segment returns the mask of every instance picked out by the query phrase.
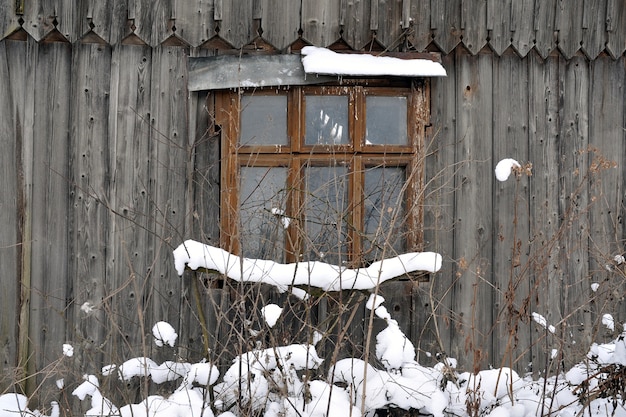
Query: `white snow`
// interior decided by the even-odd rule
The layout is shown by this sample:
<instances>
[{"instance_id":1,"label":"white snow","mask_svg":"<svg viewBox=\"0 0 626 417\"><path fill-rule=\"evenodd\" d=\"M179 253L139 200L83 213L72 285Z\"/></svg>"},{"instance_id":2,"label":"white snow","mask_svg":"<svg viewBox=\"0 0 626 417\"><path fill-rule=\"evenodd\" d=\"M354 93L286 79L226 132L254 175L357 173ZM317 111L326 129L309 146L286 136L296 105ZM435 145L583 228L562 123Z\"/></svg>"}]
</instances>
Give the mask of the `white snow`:
<instances>
[{"instance_id":1,"label":"white snow","mask_svg":"<svg viewBox=\"0 0 626 417\"><path fill-rule=\"evenodd\" d=\"M167 344L172 347L174 347L176 340L178 336L173 327L169 323L162 321L155 323L152 329L152 333L154 337L155 344L160 347L165 346L163 345Z\"/></svg>"},{"instance_id":2,"label":"white snow","mask_svg":"<svg viewBox=\"0 0 626 417\"><path fill-rule=\"evenodd\" d=\"M515 160L510 158L506 158L499 161L495 168L495 175L498 180L502 182L506 181L509 177L514 167L520 167L520 164Z\"/></svg>"},{"instance_id":3,"label":"white snow","mask_svg":"<svg viewBox=\"0 0 626 417\"><path fill-rule=\"evenodd\" d=\"M63 344L62 351L63 351L63 355L67 357L72 357L74 352L73 346L70 344Z\"/></svg>"},{"instance_id":4,"label":"white snow","mask_svg":"<svg viewBox=\"0 0 626 417\"><path fill-rule=\"evenodd\" d=\"M179 275L182 275L186 266L193 270L200 268L217 271L236 281L249 282L260 282L275 286L283 293L290 287L299 285L316 287L328 291L337 291L345 289L365 290L374 288L380 283L414 271L436 272L441 268L442 256L433 252L409 253L375 262L366 268L350 269L317 261L282 264L273 261L243 258L243 259L222 249L188 239L174 250L175 267Z\"/></svg>"},{"instance_id":5,"label":"white snow","mask_svg":"<svg viewBox=\"0 0 626 417\"><path fill-rule=\"evenodd\" d=\"M610 314L607 313L602 316L602 324L607 327L608 330L614 331L615 328L615 324L613 316Z\"/></svg>"},{"instance_id":6,"label":"white snow","mask_svg":"<svg viewBox=\"0 0 626 417\"><path fill-rule=\"evenodd\" d=\"M592 283L591 286L591 288L593 292L597 292L597 291L599 287L599 283Z\"/></svg>"},{"instance_id":7,"label":"white snow","mask_svg":"<svg viewBox=\"0 0 626 417\"><path fill-rule=\"evenodd\" d=\"M268 304L261 309L261 313L263 318L269 327L273 327L275 325L283 310L284 309L275 304Z\"/></svg>"},{"instance_id":8,"label":"white snow","mask_svg":"<svg viewBox=\"0 0 626 417\"><path fill-rule=\"evenodd\" d=\"M545 317L533 311L532 316L533 320L540 325L549 331L550 333L554 334L556 330L554 326L552 325L548 325L546 320Z\"/></svg>"},{"instance_id":9,"label":"white snow","mask_svg":"<svg viewBox=\"0 0 626 417\"><path fill-rule=\"evenodd\" d=\"M416 77L432 77L447 76L446 72L441 64L428 59L403 59L392 57L353 53L349 54L335 52L326 48L307 46L301 50L303 64L305 73L350 76L393 76Z\"/></svg>"}]
</instances>

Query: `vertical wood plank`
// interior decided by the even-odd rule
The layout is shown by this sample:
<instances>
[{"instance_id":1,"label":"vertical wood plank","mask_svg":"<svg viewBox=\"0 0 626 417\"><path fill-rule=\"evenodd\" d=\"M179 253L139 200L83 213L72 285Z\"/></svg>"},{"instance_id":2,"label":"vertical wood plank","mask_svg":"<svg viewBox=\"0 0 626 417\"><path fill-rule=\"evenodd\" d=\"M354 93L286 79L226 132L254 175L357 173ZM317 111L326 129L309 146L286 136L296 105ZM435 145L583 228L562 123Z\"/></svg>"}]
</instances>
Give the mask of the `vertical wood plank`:
<instances>
[{"instance_id":1,"label":"vertical wood plank","mask_svg":"<svg viewBox=\"0 0 626 417\"><path fill-rule=\"evenodd\" d=\"M245 2L234 0L223 0L222 5L222 18L220 36L225 39L237 48L239 48L248 43L257 36L253 22L252 15L252 2Z\"/></svg>"},{"instance_id":2,"label":"vertical wood plank","mask_svg":"<svg viewBox=\"0 0 626 417\"><path fill-rule=\"evenodd\" d=\"M534 15L535 47L541 57L545 58L553 51L556 46L555 27L555 18L558 0L535 0Z\"/></svg>"},{"instance_id":3,"label":"vertical wood plank","mask_svg":"<svg viewBox=\"0 0 626 417\"><path fill-rule=\"evenodd\" d=\"M111 335L111 341L107 345L106 359L116 363L144 353L150 346L142 346L145 337L154 323L154 318L145 309L144 300L153 297L150 284L153 280L151 273L155 254L152 250L150 230L154 228L154 214L151 200L154 193L154 183L151 177L151 153L154 146L151 140L150 122L152 49L146 46L118 45L112 50L111 67L111 89L109 128L111 139L109 151L111 177L109 202L112 213L108 230L107 275L110 279L113 292L109 294L102 308L107 311L108 319L119 330ZM146 318L144 323L139 323L140 309Z\"/></svg>"},{"instance_id":4,"label":"vertical wood plank","mask_svg":"<svg viewBox=\"0 0 626 417\"><path fill-rule=\"evenodd\" d=\"M442 3L437 0L431 0L431 27L436 30L432 33L434 34L433 41L440 50L446 54L450 53L461 41L462 30L461 29L461 0L452 0Z\"/></svg>"},{"instance_id":5,"label":"vertical wood plank","mask_svg":"<svg viewBox=\"0 0 626 417\"><path fill-rule=\"evenodd\" d=\"M190 157L188 123L186 61L187 52L184 48L170 47L158 47L152 52L151 77L151 87L159 94L151 94L151 129L150 133L152 166L149 176L154 182L153 193L150 197L154 214L154 233L151 246L154 263L151 270L149 288L154 295L149 311L154 320L163 320L177 324L180 318L181 288L181 280L171 268L171 251L185 239L187 231L185 229L187 210L185 203L188 158Z\"/></svg>"},{"instance_id":6,"label":"vertical wood plank","mask_svg":"<svg viewBox=\"0 0 626 417\"><path fill-rule=\"evenodd\" d=\"M369 28L371 22L370 11L372 9L367 7L367 1L348 1L345 5L345 15L343 20L344 24L344 31L343 35L345 40L355 49L360 49L368 43L371 39L371 31Z\"/></svg>"},{"instance_id":7,"label":"vertical wood plank","mask_svg":"<svg viewBox=\"0 0 626 417\"><path fill-rule=\"evenodd\" d=\"M263 28L263 37L274 46L280 50L284 50L293 42L298 38L298 33L300 21L300 2L284 2L280 0L265 0L263 6L262 22Z\"/></svg>"},{"instance_id":8,"label":"vertical wood plank","mask_svg":"<svg viewBox=\"0 0 626 417\"><path fill-rule=\"evenodd\" d=\"M554 180L558 175L559 155L558 151L559 135L559 108L560 104L559 83L559 57L549 57L545 62L535 52L529 56L529 159L533 165L533 177L530 183L530 236L531 284L534 297L530 306L531 311L543 315L550 324L555 325L560 319L560 311L562 306L560 282L556 272L560 263L557 255L559 243L558 234L560 221L558 203L554 196L558 194L559 184ZM534 372L539 372L544 369L554 373L559 360L551 362L551 350L560 348L553 335L532 321L530 325L532 344L532 360Z\"/></svg>"},{"instance_id":9,"label":"vertical wood plank","mask_svg":"<svg viewBox=\"0 0 626 417\"><path fill-rule=\"evenodd\" d=\"M194 0L193 2L189 1L177 1L174 12L176 16L176 34L193 46L198 46L210 38L215 34L215 22L213 18L213 0Z\"/></svg>"},{"instance_id":10,"label":"vertical wood plank","mask_svg":"<svg viewBox=\"0 0 626 417\"><path fill-rule=\"evenodd\" d=\"M624 254L623 225L624 166L626 149L624 145L625 134L624 105L626 73L622 60L614 61L606 55L597 58L591 65L590 96L589 123L589 141L592 148L597 148L597 152L590 154L592 169L599 169L596 174L592 174L590 186L590 198L593 204L589 213L590 237L590 271L591 281L600 284L597 291L587 290L591 304L593 327L601 341L608 342L616 337L622 330L616 328L614 332L609 332L601 322L603 313L611 313L616 321L623 323L626 315L623 308L617 308L613 298L615 294L625 294L622 266L616 265L615 256Z\"/></svg>"},{"instance_id":11,"label":"vertical wood plank","mask_svg":"<svg viewBox=\"0 0 626 417\"><path fill-rule=\"evenodd\" d=\"M515 27L512 37L511 43L513 47L520 56L526 57L534 45L535 30L533 24L534 0L521 0L511 3L511 15L512 27Z\"/></svg>"},{"instance_id":12,"label":"vertical wood plank","mask_svg":"<svg viewBox=\"0 0 626 417\"><path fill-rule=\"evenodd\" d=\"M590 203L588 186L589 154L589 68L584 58L576 57L562 65L562 115L559 133L559 154L561 159L559 166L559 211L564 229L559 254L561 262L557 275L562 284L562 296L567 302L558 326L564 346L566 369L573 365L574 359L580 357L591 343L591 320L588 304L588 298L590 285L588 272L589 264L589 249L588 245L589 227L587 217Z\"/></svg>"},{"instance_id":13,"label":"vertical wood plank","mask_svg":"<svg viewBox=\"0 0 626 417\"><path fill-rule=\"evenodd\" d=\"M339 27L338 23L339 17L339 5L337 0L302 0L302 15L303 37L315 45L320 46L327 46L339 38Z\"/></svg>"},{"instance_id":14,"label":"vertical wood plank","mask_svg":"<svg viewBox=\"0 0 626 417\"><path fill-rule=\"evenodd\" d=\"M493 110L492 71L492 56L480 54L473 56L457 51L457 131L456 160L459 166L455 176L455 203L454 259L458 262L456 270L456 280L452 289L452 310L457 314L455 328L452 337L454 345L451 350L453 356L462 361L465 369L483 369L494 359L487 356L491 341L490 330L493 314L491 287L492 283L492 214L490 209L486 209L484 203L491 200L494 176L492 166L492 114Z\"/></svg>"},{"instance_id":15,"label":"vertical wood plank","mask_svg":"<svg viewBox=\"0 0 626 417\"><path fill-rule=\"evenodd\" d=\"M463 33L463 43L472 54L477 54L487 43L486 15L487 1L485 0L471 1L471 7L467 7L466 13L464 14L465 18Z\"/></svg>"},{"instance_id":16,"label":"vertical wood plank","mask_svg":"<svg viewBox=\"0 0 626 417\"><path fill-rule=\"evenodd\" d=\"M607 37L606 50L615 58L622 56L626 49L626 31L620 29L626 27L626 5L624 2L617 0L608 0L609 2L607 6L606 21Z\"/></svg>"},{"instance_id":17,"label":"vertical wood plank","mask_svg":"<svg viewBox=\"0 0 626 417\"><path fill-rule=\"evenodd\" d=\"M508 13L510 9L512 0L508 0L504 1L488 1L488 11L492 18L487 21L488 28L490 24L492 28L490 35L489 44L497 55L502 55L506 49L510 46L511 36L510 13Z\"/></svg>"},{"instance_id":18,"label":"vertical wood plank","mask_svg":"<svg viewBox=\"0 0 626 417\"><path fill-rule=\"evenodd\" d=\"M32 249L33 255L31 271L31 316L30 327L31 351L36 364L34 369L41 369L58 358L58 347L65 343L69 335L65 318L68 283L68 238L67 234L69 203L66 197L69 189L68 177L70 113L71 67L71 46L65 43L41 44L38 49L36 82L35 89L38 93L35 102L34 112L37 116L34 120L33 152L32 215ZM62 376L39 374L40 382L47 384ZM47 392L51 397L43 398L45 403L54 399L54 393Z\"/></svg>"},{"instance_id":19,"label":"vertical wood plank","mask_svg":"<svg viewBox=\"0 0 626 417\"><path fill-rule=\"evenodd\" d=\"M0 294L0 303L5 314L0 315L0 372L7 376L12 374L18 364L18 332L19 318L15 313L20 310L20 280L22 275L20 261L24 237L20 225L24 213L19 213L25 209L23 198L24 185L18 174L22 169L22 146L24 139L23 125L24 121L24 97L12 90L12 86L24 85L27 74L25 69L26 41L0 41L0 115L0 186L2 190L2 198L0 214L0 263L3 267L3 290ZM11 387L16 381L8 378L0 383L0 389L5 390Z\"/></svg>"},{"instance_id":20,"label":"vertical wood plank","mask_svg":"<svg viewBox=\"0 0 626 417\"><path fill-rule=\"evenodd\" d=\"M68 327L73 330L74 343L80 347L75 354L76 364L81 370L100 369L103 357L99 347L105 335L105 327L93 323L106 323L106 316L102 304L106 295L112 291L112 283L107 275L107 251L109 247L110 205L110 172L109 150L111 146L108 127L111 59L111 48L93 44L78 44L73 48L72 77L72 99L75 103L71 111L70 150L70 204L69 253L73 254L69 268L68 297L74 302L69 319ZM97 308L91 315L86 317L80 308L86 301Z\"/></svg>"},{"instance_id":21,"label":"vertical wood plank","mask_svg":"<svg viewBox=\"0 0 626 417\"><path fill-rule=\"evenodd\" d=\"M495 181L493 201L493 285L494 331L491 363L496 367L508 366L514 369L524 369L532 360L529 349L531 344L530 335L528 304L530 300L530 272L528 268L529 216L529 184L532 178L525 175L517 177L513 172L508 180L503 182ZM501 159L512 158L524 165L528 160L528 60L520 58L511 52L494 61L494 103L498 103L493 119L493 169Z\"/></svg>"},{"instance_id":22,"label":"vertical wood plank","mask_svg":"<svg viewBox=\"0 0 626 417\"><path fill-rule=\"evenodd\" d=\"M443 259L442 273L433 274L430 281L429 292L432 320L431 324L439 345L437 352L451 353L451 332L456 324L456 317L452 305L451 289L454 283L453 262L455 262L453 229L455 225L454 202L455 183L454 179L456 168L454 148L458 139L456 127L456 99L460 89L457 88L456 61L454 55L446 55L442 59L448 74L447 78L434 78L431 82L431 126L428 130L425 148L426 161L425 172L424 244L425 250L431 250L441 254Z\"/></svg>"},{"instance_id":23,"label":"vertical wood plank","mask_svg":"<svg viewBox=\"0 0 626 417\"><path fill-rule=\"evenodd\" d=\"M572 57L580 48L582 39L582 35L584 0L572 0L567 2L561 2L557 3L562 7L557 7L557 15L556 17L557 23L555 28L558 32L558 47L561 52L568 59Z\"/></svg>"},{"instance_id":24,"label":"vertical wood plank","mask_svg":"<svg viewBox=\"0 0 626 417\"><path fill-rule=\"evenodd\" d=\"M379 16L377 38L382 44L395 50L397 50L397 46L402 44L403 39L401 23L403 8L403 3L399 0L379 2L378 11Z\"/></svg>"},{"instance_id":25,"label":"vertical wood plank","mask_svg":"<svg viewBox=\"0 0 626 417\"><path fill-rule=\"evenodd\" d=\"M583 23L583 27L581 43L581 48L589 58L594 59L603 51L607 39L606 34L606 22L607 0L585 0L584 7L584 15L587 21Z\"/></svg>"},{"instance_id":26,"label":"vertical wood plank","mask_svg":"<svg viewBox=\"0 0 626 417\"><path fill-rule=\"evenodd\" d=\"M412 0L410 6L410 17L412 24L413 31L410 34L409 39L415 48L419 51L424 51L430 43L432 39L431 30L431 20L430 16L432 12L430 0Z\"/></svg>"}]
</instances>

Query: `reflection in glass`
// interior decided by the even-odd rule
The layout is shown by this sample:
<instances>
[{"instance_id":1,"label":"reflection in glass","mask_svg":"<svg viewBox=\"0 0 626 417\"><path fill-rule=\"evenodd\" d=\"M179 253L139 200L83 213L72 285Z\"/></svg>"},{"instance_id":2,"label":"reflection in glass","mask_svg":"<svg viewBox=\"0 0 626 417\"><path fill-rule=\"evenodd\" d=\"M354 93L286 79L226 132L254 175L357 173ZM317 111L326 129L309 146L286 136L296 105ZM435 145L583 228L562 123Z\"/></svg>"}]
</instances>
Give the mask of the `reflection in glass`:
<instances>
[{"instance_id":1,"label":"reflection in glass","mask_svg":"<svg viewBox=\"0 0 626 417\"><path fill-rule=\"evenodd\" d=\"M304 260L320 260L339 265L347 259L348 242L347 229L348 170L346 166L338 165L321 167L309 166L304 169L305 189L304 197L305 225L303 248Z\"/></svg>"},{"instance_id":2,"label":"reflection in glass","mask_svg":"<svg viewBox=\"0 0 626 417\"><path fill-rule=\"evenodd\" d=\"M404 167L374 167L365 169L364 194L364 234L363 241L364 261L368 264L374 261L404 253L406 249L406 239L402 232L406 209L403 194L406 175Z\"/></svg>"},{"instance_id":3,"label":"reflection in glass","mask_svg":"<svg viewBox=\"0 0 626 417\"><path fill-rule=\"evenodd\" d=\"M372 96L366 97L366 145L408 145L407 128L407 98L402 96L398 97Z\"/></svg>"},{"instance_id":4,"label":"reflection in glass","mask_svg":"<svg viewBox=\"0 0 626 417\"><path fill-rule=\"evenodd\" d=\"M242 167L240 182L240 238L242 255L249 258L264 259L271 259L284 263L285 243L285 231L289 224L289 219L286 215L287 199L286 187L288 171L287 167Z\"/></svg>"},{"instance_id":5,"label":"reflection in glass","mask_svg":"<svg viewBox=\"0 0 626 417\"><path fill-rule=\"evenodd\" d=\"M239 145L247 146L256 145L288 145L287 126L287 97L283 95L270 96L264 95L246 95L241 97L241 120Z\"/></svg>"},{"instance_id":6,"label":"reflection in glass","mask_svg":"<svg viewBox=\"0 0 626 417\"><path fill-rule=\"evenodd\" d=\"M348 96L305 96L305 111L306 122L305 145L335 145L348 144L350 139L348 119Z\"/></svg>"}]
</instances>

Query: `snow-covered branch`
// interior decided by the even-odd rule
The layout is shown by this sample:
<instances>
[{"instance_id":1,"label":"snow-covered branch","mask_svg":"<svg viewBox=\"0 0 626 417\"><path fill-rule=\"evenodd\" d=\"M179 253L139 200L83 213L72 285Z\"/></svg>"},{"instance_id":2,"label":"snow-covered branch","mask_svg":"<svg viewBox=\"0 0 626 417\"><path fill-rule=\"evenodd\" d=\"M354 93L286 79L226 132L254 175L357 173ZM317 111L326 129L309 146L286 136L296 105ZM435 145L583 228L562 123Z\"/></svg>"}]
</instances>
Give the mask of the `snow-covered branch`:
<instances>
[{"instance_id":1,"label":"snow-covered branch","mask_svg":"<svg viewBox=\"0 0 626 417\"><path fill-rule=\"evenodd\" d=\"M363 290L374 289L378 284L415 271L437 272L441 268L442 258L440 254L432 252L413 252L375 262L366 268L351 269L316 261L283 264L267 260L241 258L222 249L188 239L174 250L175 266L178 274L182 275L186 267L195 270L201 268L216 271L236 281L265 283L276 286L282 293L290 287L304 285L319 288L326 291L355 290Z\"/></svg>"}]
</instances>

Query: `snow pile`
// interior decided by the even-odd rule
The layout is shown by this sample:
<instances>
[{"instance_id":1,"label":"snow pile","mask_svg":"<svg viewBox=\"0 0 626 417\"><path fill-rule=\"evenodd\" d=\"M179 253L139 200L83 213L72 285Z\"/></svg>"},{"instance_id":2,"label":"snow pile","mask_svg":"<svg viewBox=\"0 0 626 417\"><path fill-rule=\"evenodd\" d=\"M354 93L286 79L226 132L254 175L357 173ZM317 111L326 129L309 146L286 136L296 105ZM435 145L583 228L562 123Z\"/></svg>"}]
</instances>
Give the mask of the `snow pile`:
<instances>
[{"instance_id":1,"label":"snow pile","mask_svg":"<svg viewBox=\"0 0 626 417\"><path fill-rule=\"evenodd\" d=\"M39 410L30 411L27 406L28 402L28 398L22 394L12 393L0 395L0 416L26 416L49 417L59 417L60 415L60 409L57 401L51 401L51 412L50 416L43 415Z\"/></svg>"},{"instance_id":2,"label":"snow pile","mask_svg":"<svg viewBox=\"0 0 626 417\"><path fill-rule=\"evenodd\" d=\"M428 59L401 59L393 57L377 56L366 54L341 54L325 48L310 46L305 46L301 51L303 64L305 73L328 75L357 76L379 76L430 77L447 76L446 72L441 64Z\"/></svg>"},{"instance_id":3,"label":"snow pile","mask_svg":"<svg viewBox=\"0 0 626 417\"><path fill-rule=\"evenodd\" d=\"M223 376L211 362L190 363L179 361L166 361L160 364L147 357L134 357L120 364L111 364L102 368L102 378L117 378L125 382L138 378L150 378L153 384L181 381L165 395L150 395L138 403L119 407L102 393L97 375L84 375L84 381L71 393L81 401L89 401L89 409L84 416L149 417L191 416L208 417L244 417L250 415L269 417L287 417L372 416L380 409L398 408L436 417L457 416L527 417L550 415L569 417L581 415L626 417L626 407L620 393L607 394L606 387L624 386L620 376L626 366L626 328L612 343L592 344L585 360L563 374L544 379L533 380L531 376L522 377L509 368L483 370L476 373L457 372L455 358L447 358L431 367L418 363L414 346L385 307L383 296L373 293L364 305L387 325L375 337L375 361L368 363L358 358L341 358L330 364L328 372L320 373L319 368L325 361L317 353L316 344L324 337L318 332L312 332L313 344L292 344L262 348L259 340L257 348L237 355ZM176 258L179 274L188 266L208 265L228 269L231 254L189 240ZM291 267L263 261L243 260L244 268L256 268L263 282L286 285L278 271L292 271ZM17 394L0 395L0 415L42 416L41 412L27 410L27 397ZM390 273L379 272L382 277L392 276L403 268L415 268L438 260L430 255L416 263L416 253L383 261L394 271ZM177 337L175 329L168 322L157 322L152 329L157 346L174 346ZM304 262L298 266L310 270L357 275L354 282L371 279L371 271L365 273ZM269 304L260 309L268 327L274 326L283 311L279 305ZM555 330L542 315L533 312L533 321L551 332ZM618 323L608 314L603 317L604 325L613 330ZM313 274L312 282L322 286L333 282ZM59 417L59 405L52 402L51 417ZM64 344L64 355L70 351ZM553 359L558 351L553 350Z\"/></svg>"},{"instance_id":4,"label":"snow pile","mask_svg":"<svg viewBox=\"0 0 626 417\"><path fill-rule=\"evenodd\" d=\"M267 260L241 258L222 249L188 239L174 250L175 267L179 275L183 274L186 266L195 271L200 268L216 271L236 281L249 282L259 282L275 286L279 291L284 292L291 287L300 285L320 288L326 291L355 290L371 290L381 283L415 271L437 272L441 267L442 259L441 255L433 252L409 253L375 262L366 268L350 269L317 261L282 264ZM306 296L306 294L293 292L297 295Z\"/></svg>"},{"instance_id":5,"label":"snow pile","mask_svg":"<svg viewBox=\"0 0 626 417\"><path fill-rule=\"evenodd\" d=\"M178 336L174 329L170 324L166 322L160 321L153 326L152 331L154 338L155 344L160 347L164 346L164 344L168 344L169 346L174 347L176 340Z\"/></svg>"},{"instance_id":6,"label":"snow pile","mask_svg":"<svg viewBox=\"0 0 626 417\"><path fill-rule=\"evenodd\" d=\"M261 309L261 313L263 318L269 327L273 327L275 325L283 310L284 309L275 304L268 304Z\"/></svg>"},{"instance_id":7,"label":"snow pile","mask_svg":"<svg viewBox=\"0 0 626 417\"><path fill-rule=\"evenodd\" d=\"M510 158L506 158L498 162L495 169L495 174L497 179L502 182L506 181L509 177L514 167L520 168L520 164L515 160Z\"/></svg>"}]
</instances>

